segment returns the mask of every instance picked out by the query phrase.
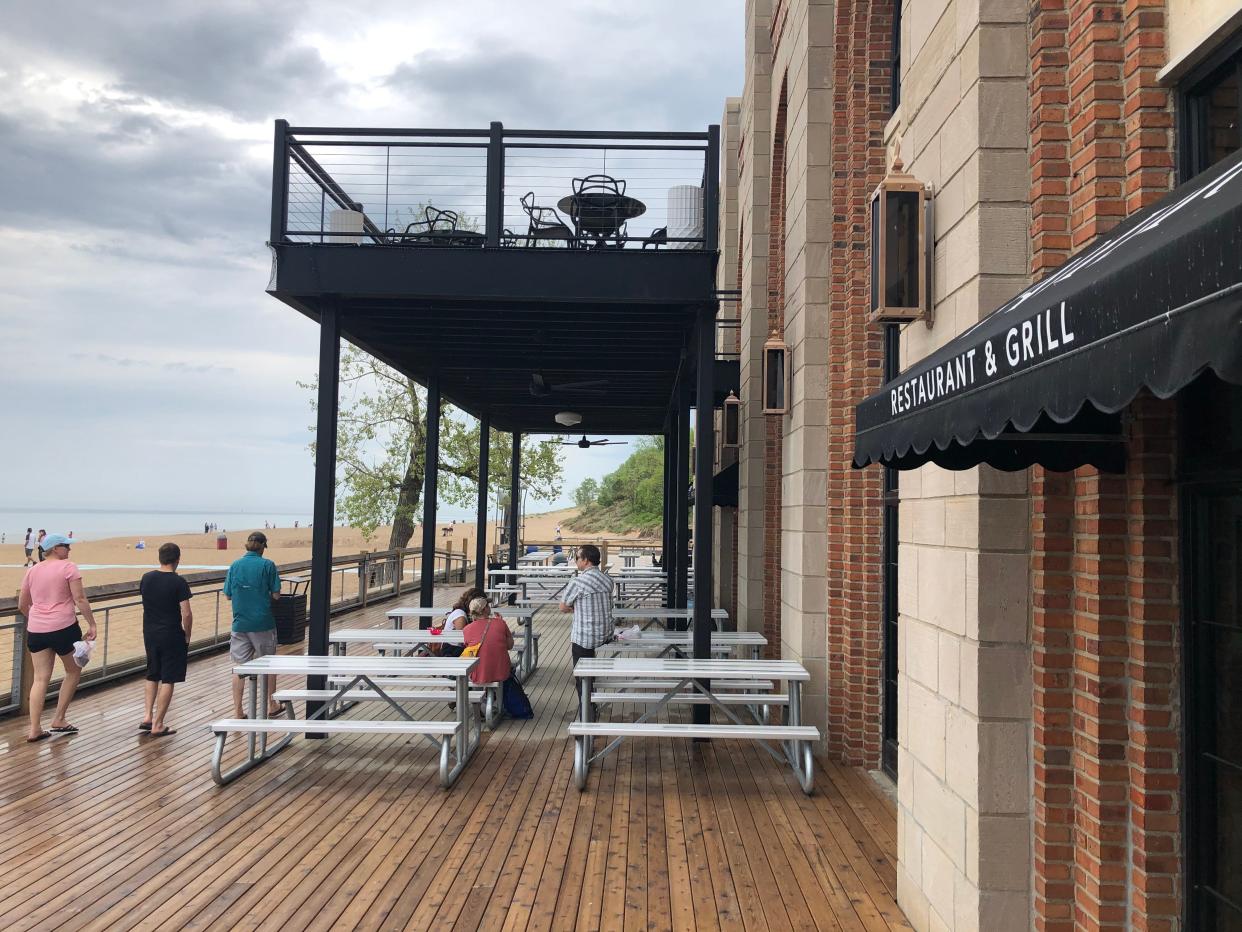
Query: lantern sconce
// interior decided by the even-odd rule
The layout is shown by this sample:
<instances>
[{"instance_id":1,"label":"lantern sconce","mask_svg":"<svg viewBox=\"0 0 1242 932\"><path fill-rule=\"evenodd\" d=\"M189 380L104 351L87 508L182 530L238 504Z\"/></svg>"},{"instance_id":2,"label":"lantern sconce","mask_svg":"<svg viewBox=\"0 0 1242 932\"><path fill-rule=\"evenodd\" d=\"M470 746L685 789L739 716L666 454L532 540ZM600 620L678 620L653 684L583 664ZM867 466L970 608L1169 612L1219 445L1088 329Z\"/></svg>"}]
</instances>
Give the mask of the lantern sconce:
<instances>
[{"instance_id":1,"label":"lantern sconce","mask_svg":"<svg viewBox=\"0 0 1242 932\"><path fill-rule=\"evenodd\" d=\"M789 410L790 382L789 348L774 328L763 347L763 414L786 414Z\"/></svg>"},{"instance_id":2,"label":"lantern sconce","mask_svg":"<svg viewBox=\"0 0 1242 932\"><path fill-rule=\"evenodd\" d=\"M932 324L929 281L931 262L931 209L930 188L903 170L899 147L895 147L892 168L872 193L870 209L871 231L871 294L869 320L873 323L904 323L923 319L929 328Z\"/></svg>"},{"instance_id":3,"label":"lantern sconce","mask_svg":"<svg viewBox=\"0 0 1242 932\"><path fill-rule=\"evenodd\" d=\"M722 447L726 449L739 449L741 444L741 402L731 390L723 403L722 418Z\"/></svg>"}]
</instances>

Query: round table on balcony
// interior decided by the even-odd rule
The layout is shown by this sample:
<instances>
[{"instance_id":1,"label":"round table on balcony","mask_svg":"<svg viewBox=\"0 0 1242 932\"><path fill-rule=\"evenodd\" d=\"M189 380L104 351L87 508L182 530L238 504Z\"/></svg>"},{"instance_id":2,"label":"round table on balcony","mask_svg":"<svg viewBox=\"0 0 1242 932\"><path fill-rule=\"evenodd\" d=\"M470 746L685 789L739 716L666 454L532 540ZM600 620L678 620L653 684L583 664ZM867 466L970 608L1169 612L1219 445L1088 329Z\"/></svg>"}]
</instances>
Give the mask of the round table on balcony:
<instances>
[{"instance_id":1,"label":"round table on balcony","mask_svg":"<svg viewBox=\"0 0 1242 932\"><path fill-rule=\"evenodd\" d=\"M624 223L645 213L647 205L630 196L598 191L589 191L582 193L567 195L558 201L558 209L572 218L579 236L588 236L595 240L595 247L602 247L608 238L617 235Z\"/></svg>"}]
</instances>

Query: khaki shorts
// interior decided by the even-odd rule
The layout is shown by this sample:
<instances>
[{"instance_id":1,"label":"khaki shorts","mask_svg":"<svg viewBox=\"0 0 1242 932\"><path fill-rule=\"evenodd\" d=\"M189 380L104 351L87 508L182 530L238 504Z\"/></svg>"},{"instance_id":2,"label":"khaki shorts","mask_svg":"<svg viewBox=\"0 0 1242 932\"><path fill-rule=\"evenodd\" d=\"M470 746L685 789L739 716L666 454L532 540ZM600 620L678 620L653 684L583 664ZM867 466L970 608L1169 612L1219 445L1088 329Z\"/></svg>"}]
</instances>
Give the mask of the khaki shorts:
<instances>
[{"instance_id":1,"label":"khaki shorts","mask_svg":"<svg viewBox=\"0 0 1242 932\"><path fill-rule=\"evenodd\" d=\"M230 639L230 657L232 661L239 664L246 663L255 658L275 654L277 649L276 632L274 628L269 630L250 632L232 632Z\"/></svg>"}]
</instances>

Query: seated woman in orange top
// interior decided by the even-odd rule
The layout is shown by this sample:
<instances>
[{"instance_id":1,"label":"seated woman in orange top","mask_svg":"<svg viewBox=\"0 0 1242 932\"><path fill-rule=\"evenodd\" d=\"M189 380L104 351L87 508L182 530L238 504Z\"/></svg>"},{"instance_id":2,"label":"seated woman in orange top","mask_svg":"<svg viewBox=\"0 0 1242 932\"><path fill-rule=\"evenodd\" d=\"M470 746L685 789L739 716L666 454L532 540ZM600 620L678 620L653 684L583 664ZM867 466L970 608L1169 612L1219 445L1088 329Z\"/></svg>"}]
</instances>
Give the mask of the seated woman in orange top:
<instances>
[{"instance_id":1,"label":"seated woman in orange top","mask_svg":"<svg viewBox=\"0 0 1242 932\"><path fill-rule=\"evenodd\" d=\"M514 636L504 619L495 613L488 599L484 597L476 597L469 603L469 610L472 620L462 631L466 645L480 644L478 663L471 672L470 679L475 684L502 682L508 679L512 669L509 653L514 644Z\"/></svg>"}]
</instances>

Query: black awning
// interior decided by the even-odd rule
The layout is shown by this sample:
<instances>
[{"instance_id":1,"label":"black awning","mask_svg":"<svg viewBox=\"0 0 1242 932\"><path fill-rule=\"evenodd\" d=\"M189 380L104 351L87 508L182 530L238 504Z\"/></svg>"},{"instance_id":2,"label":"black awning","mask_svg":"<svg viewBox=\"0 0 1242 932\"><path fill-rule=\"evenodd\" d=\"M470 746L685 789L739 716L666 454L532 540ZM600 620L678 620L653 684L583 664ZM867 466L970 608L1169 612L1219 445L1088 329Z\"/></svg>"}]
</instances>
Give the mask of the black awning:
<instances>
[{"instance_id":1,"label":"black awning","mask_svg":"<svg viewBox=\"0 0 1242 932\"><path fill-rule=\"evenodd\" d=\"M1242 156L1240 152L1133 216L1077 256L892 381L856 407L855 467L877 462L905 470L931 461L955 470L986 462L1003 469L1020 469L1037 462L1059 471L1090 463L1108 471L1121 468L1119 413L1144 387L1160 397L1172 396L1208 368L1227 381L1242 383Z\"/></svg>"}]
</instances>

